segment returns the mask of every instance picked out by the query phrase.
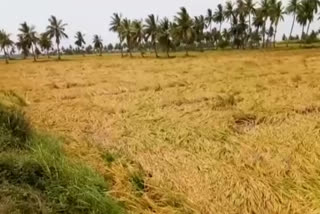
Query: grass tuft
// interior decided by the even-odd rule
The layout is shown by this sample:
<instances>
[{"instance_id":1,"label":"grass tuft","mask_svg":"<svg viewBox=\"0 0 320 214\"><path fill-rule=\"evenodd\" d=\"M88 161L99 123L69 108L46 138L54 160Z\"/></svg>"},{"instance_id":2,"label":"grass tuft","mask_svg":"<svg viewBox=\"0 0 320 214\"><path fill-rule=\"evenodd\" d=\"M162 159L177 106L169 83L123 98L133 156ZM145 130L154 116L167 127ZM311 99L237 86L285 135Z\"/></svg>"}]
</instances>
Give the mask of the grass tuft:
<instances>
[{"instance_id":1,"label":"grass tuft","mask_svg":"<svg viewBox=\"0 0 320 214\"><path fill-rule=\"evenodd\" d=\"M140 193L144 192L145 188L145 182L142 174L140 173L133 173L131 176L130 181L133 187L136 191Z\"/></svg>"},{"instance_id":2,"label":"grass tuft","mask_svg":"<svg viewBox=\"0 0 320 214\"><path fill-rule=\"evenodd\" d=\"M103 160L105 160L108 164L112 164L116 159L115 155L111 153L107 152L103 154L102 155Z\"/></svg>"},{"instance_id":3,"label":"grass tuft","mask_svg":"<svg viewBox=\"0 0 320 214\"><path fill-rule=\"evenodd\" d=\"M0 139L0 148L4 149L8 147L21 149L26 147L28 143L28 138L30 137L31 133L31 129L30 124L25 118L23 113L13 108L5 107L6 106L0 104L0 134L1 132Z\"/></svg>"}]
</instances>

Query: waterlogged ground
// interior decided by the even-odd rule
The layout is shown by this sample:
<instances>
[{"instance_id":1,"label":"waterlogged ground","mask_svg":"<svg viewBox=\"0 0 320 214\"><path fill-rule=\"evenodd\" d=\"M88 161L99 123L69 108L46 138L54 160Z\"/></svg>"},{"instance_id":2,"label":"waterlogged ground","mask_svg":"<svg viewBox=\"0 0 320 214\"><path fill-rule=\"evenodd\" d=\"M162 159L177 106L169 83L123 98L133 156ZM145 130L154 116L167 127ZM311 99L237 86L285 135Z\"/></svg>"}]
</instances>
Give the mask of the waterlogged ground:
<instances>
[{"instance_id":1,"label":"waterlogged ground","mask_svg":"<svg viewBox=\"0 0 320 214\"><path fill-rule=\"evenodd\" d=\"M83 159L94 167L107 178L112 178L111 189L113 195L123 201L130 213L216 213L235 214L306 213L320 213L320 51L313 50L273 51L242 51L206 53L202 54L193 53L194 57L185 58L180 56L172 59L138 58L123 58L116 56L92 57L65 57L64 61L59 62L51 60L34 63L30 61L15 61L8 65L0 63L0 86L2 91L13 93L25 100L28 105L24 108L28 117L41 129L49 130L65 137L67 142L65 149L70 156Z\"/></svg>"}]
</instances>

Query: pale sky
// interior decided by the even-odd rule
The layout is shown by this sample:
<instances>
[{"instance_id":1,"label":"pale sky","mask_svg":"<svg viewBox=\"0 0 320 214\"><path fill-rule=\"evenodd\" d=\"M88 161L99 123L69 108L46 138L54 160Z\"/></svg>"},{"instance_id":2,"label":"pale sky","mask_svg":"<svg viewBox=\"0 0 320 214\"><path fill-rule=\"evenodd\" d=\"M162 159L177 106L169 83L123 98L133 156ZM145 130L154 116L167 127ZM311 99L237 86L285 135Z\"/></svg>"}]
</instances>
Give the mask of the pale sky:
<instances>
[{"instance_id":1,"label":"pale sky","mask_svg":"<svg viewBox=\"0 0 320 214\"><path fill-rule=\"evenodd\" d=\"M0 28L12 34L13 40L18 31L19 24L25 21L30 25L35 25L37 32L44 32L47 25L49 16L54 15L68 24L66 31L69 36L69 40L63 42L63 44L70 44L74 45L74 38L75 32L80 31L84 33L87 44L92 42L92 38L94 34L101 35L105 44L118 42L115 34L108 31L111 16L114 12L121 13L126 17L133 19L139 19L144 18L149 14L153 13L159 15L160 18L166 16L171 20L181 6L185 6L192 16L203 14L205 15L208 8L215 10L217 4L222 3L224 6L225 0L135 0L118 0L114 1L100 0L10 0L1 0L5 2L1 5L0 20ZM278 31L278 39L284 33L288 34L292 21L292 17L285 17L285 22L280 23ZM311 29L319 29L320 25L320 21L317 21L311 25ZM294 33L300 35L301 31L300 26L296 25ZM283 0L285 5L289 0Z\"/></svg>"}]
</instances>

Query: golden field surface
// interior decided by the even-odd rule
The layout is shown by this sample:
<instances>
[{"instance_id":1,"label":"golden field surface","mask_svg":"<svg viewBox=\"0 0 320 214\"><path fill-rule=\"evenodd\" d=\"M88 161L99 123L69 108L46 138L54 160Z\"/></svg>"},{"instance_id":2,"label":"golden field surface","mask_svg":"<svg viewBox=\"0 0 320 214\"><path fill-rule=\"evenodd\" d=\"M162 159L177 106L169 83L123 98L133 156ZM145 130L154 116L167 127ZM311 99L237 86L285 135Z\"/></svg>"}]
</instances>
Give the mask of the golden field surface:
<instances>
[{"instance_id":1,"label":"golden field surface","mask_svg":"<svg viewBox=\"0 0 320 214\"><path fill-rule=\"evenodd\" d=\"M66 138L65 150L70 157L84 160L107 178L112 178L111 194L124 203L129 213L164 213L239 214L302 213L307 214L320 213L320 50L315 49L310 50L240 51L193 53L193 57L159 58L122 58L116 55L99 57L95 56L78 57L65 56L63 61L41 59L36 64L29 60L17 60L8 65L0 63L0 86L3 94L8 93L15 94L27 101L26 114L39 129L56 133Z\"/></svg>"}]
</instances>

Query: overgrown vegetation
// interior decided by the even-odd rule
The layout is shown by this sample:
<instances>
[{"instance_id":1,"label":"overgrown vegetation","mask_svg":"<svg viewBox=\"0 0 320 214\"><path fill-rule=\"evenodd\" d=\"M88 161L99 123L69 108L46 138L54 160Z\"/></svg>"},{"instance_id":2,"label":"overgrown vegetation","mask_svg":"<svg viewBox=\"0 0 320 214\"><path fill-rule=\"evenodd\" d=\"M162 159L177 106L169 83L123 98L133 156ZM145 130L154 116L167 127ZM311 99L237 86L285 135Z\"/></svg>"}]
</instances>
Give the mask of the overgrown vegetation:
<instances>
[{"instance_id":1,"label":"overgrown vegetation","mask_svg":"<svg viewBox=\"0 0 320 214\"><path fill-rule=\"evenodd\" d=\"M0 213L21 213L25 214L44 213L99 213L103 214L107 213L114 214L123 213L121 206L107 194L108 186L105 180L89 168L77 162L68 159L64 154L59 140L51 136L36 133L32 130L28 121L20 111L12 107L8 107L4 105L0 105L0 147L1 151L0 156Z\"/></svg>"}]
</instances>

